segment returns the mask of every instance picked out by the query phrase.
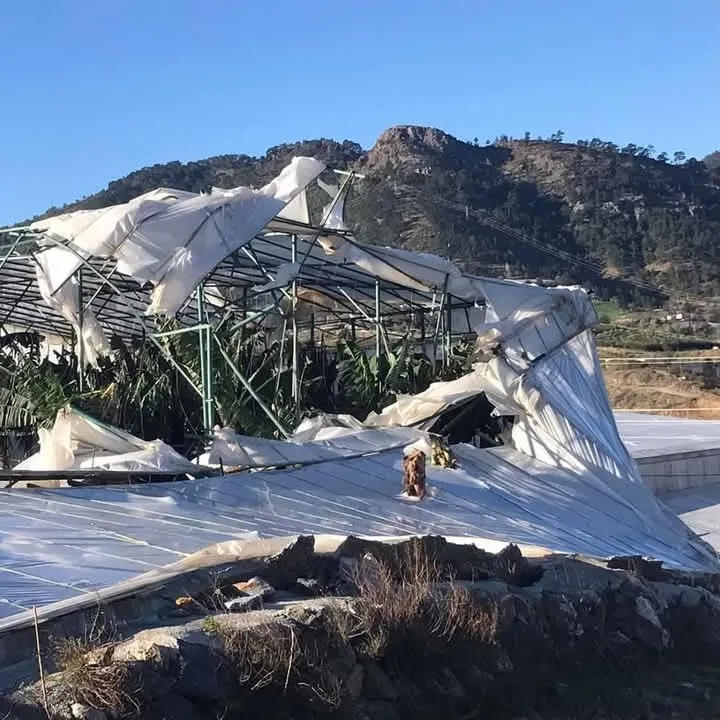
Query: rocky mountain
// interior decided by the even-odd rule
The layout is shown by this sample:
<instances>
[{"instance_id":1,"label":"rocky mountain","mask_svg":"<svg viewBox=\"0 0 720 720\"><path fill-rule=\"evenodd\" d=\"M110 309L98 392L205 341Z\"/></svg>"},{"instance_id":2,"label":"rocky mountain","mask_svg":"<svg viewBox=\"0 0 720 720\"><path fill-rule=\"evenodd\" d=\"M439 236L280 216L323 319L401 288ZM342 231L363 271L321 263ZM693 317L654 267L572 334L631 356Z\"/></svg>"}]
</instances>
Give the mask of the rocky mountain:
<instances>
[{"instance_id":1,"label":"rocky mountain","mask_svg":"<svg viewBox=\"0 0 720 720\"><path fill-rule=\"evenodd\" d=\"M339 169L355 168L365 177L355 183L348 205L348 218L362 241L435 252L452 257L472 271L495 275L541 277L559 282L584 282L603 296L653 304L659 300L646 286L660 286L667 294L720 295L720 166L714 153L701 162L677 152L672 164L664 152L654 158L652 149L628 144L624 149L598 139L563 142L561 132L548 139L512 139L504 136L482 146L477 140L467 143L432 127L400 126L387 129L368 152L352 141L314 140L271 147L264 156L225 155L188 163L175 162L143 168L109 184L105 190L63 208L51 208L47 214L82 208L94 208L125 201L160 185L200 192L212 186L259 185L272 178L293 155L312 155ZM311 208L318 214L322 197L311 196Z\"/></svg>"}]
</instances>

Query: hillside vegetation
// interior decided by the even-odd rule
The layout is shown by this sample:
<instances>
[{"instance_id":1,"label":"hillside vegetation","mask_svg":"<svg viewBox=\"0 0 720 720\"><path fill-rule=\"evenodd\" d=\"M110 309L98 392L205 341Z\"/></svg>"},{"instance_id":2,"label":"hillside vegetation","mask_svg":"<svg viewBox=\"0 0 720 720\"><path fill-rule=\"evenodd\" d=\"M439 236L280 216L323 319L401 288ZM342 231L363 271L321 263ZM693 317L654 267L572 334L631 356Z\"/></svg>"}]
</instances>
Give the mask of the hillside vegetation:
<instances>
[{"instance_id":1,"label":"hillside vegetation","mask_svg":"<svg viewBox=\"0 0 720 720\"><path fill-rule=\"evenodd\" d=\"M402 125L385 131L369 151L351 141L313 140L271 147L264 156L225 155L187 163L174 162L146 167L110 183L106 189L63 208L51 208L46 215L79 208L95 208L125 201L160 185L200 192L214 186L260 185L269 180L295 155L312 155L339 169L356 168L366 176L355 185L348 207L349 220L362 241L435 252L455 258L470 270L492 275L541 277L561 282L583 282L603 297L614 297L624 302L658 303L663 299L642 287L642 283L656 284L669 294L717 295L720 291L718 238L720 234L720 163L716 152L701 162L677 152L672 163L664 152L653 158L653 149L628 144L624 149L598 139L567 143L560 131L547 140L497 138L493 143L463 142L437 129ZM310 198L317 215L320 196Z\"/></svg>"}]
</instances>

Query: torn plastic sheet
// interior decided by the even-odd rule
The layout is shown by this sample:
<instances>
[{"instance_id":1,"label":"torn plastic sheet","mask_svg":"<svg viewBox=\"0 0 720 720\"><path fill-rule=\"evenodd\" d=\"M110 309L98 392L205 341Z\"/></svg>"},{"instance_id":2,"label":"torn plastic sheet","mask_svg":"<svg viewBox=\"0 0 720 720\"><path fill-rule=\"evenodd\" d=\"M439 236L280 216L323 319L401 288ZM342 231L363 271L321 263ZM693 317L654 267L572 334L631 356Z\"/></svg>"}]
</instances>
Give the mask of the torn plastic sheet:
<instances>
[{"instance_id":1,"label":"torn plastic sheet","mask_svg":"<svg viewBox=\"0 0 720 720\"><path fill-rule=\"evenodd\" d=\"M198 467L160 440L145 441L121 430L107 425L71 407L58 411L52 430L38 429L40 450L17 465L14 470L37 471L60 471L76 469L99 469L121 472L151 472L173 474L192 474Z\"/></svg>"},{"instance_id":2,"label":"torn plastic sheet","mask_svg":"<svg viewBox=\"0 0 720 720\"><path fill-rule=\"evenodd\" d=\"M84 312L81 332L79 309L80 300L76 284L71 280L57 290L53 294L48 283L48 276L45 271L46 264L54 259L47 256L46 252L38 254L38 263L36 267L36 275L38 283L38 288L44 300L67 320L82 344L85 361L90 365L96 368L99 355L108 355L111 349L104 331L94 314L88 310Z\"/></svg>"},{"instance_id":3,"label":"torn plastic sheet","mask_svg":"<svg viewBox=\"0 0 720 720\"><path fill-rule=\"evenodd\" d=\"M442 381L433 383L423 392L413 395L400 395L394 403L386 407L379 413L371 412L363 423L368 427L390 427L395 426L416 427L439 416L446 410L484 393L495 408L494 415L514 416L518 411L517 406L509 400L499 379L492 376L497 364L476 364L473 371L453 381Z\"/></svg>"},{"instance_id":4,"label":"torn plastic sheet","mask_svg":"<svg viewBox=\"0 0 720 720\"><path fill-rule=\"evenodd\" d=\"M143 242L152 245L169 237L176 243L172 255L157 266L149 279L155 286L147 314L173 315L202 280L220 261L248 242L325 168L323 164L311 158L294 158L278 177L259 191L241 188L183 201L171 206L163 214L149 220L140 228Z\"/></svg>"},{"instance_id":5,"label":"torn plastic sheet","mask_svg":"<svg viewBox=\"0 0 720 720\"><path fill-rule=\"evenodd\" d=\"M303 213L303 190L326 166L312 158L293 158L274 180L259 190L242 187L202 195L164 188L154 190L126 203L99 210L80 211L38 221L30 227L68 245L48 247L37 254L37 273L41 292L45 300L62 314L75 329L79 328L77 293L67 284L86 259L115 257L117 272L132 278L140 284L149 282L154 286L147 314L174 315L205 276L220 262L235 250L247 243L287 206L297 200L288 213L298 219ZM92 360L109 349L101 328L91 312L84 314L83 338L87 359Z\"/></svg>"}]
</instances>

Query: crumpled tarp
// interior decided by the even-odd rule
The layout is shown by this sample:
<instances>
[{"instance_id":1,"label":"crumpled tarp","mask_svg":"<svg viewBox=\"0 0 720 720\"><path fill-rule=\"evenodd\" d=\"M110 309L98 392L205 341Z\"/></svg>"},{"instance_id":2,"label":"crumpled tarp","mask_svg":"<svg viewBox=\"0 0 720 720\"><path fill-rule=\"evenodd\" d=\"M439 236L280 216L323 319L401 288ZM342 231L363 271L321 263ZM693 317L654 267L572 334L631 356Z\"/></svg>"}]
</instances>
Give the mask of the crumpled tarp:
<instances>
[{"instance_id":1,"label":"crumpled tarp","mask_svg":"<svg viewBox=\"0 0 720 720\"><path fill-rule=\"evenodd\" d=\"M141 472L171 474L193 474L199 468L161 440L145 441L119 429L107 425L72 407L67 407L59 411L52 429L39 428L40 450L17 465L14 470L37 471L67 470L80 469L87 470L96 469L121 472Z\"/></svg>"},{"instance_id":2,"label":"crumpled tarp","mask_svg":"<svg viewBox=\"0 0 720 720\"><path fill-rule=\"evenodd\" d=\"M259 190L244 187L222 190L216 188L209 194L198 194L160 187L126 203L98 210L82 210L37 221L30 227L65 245L53 245L36 254L38 284L44 299L64 316L77 331L79 327L78 293L69 281L86 260L92 257L116 259L116 271L142 284L148 282L154 286L147 314L174 315L206 275L231 253L247 243L290 204L289 216L296 218L303 214L295 201L307 185L324 170L324 164L313 158L295 157L275 179ZM94 363L98 354L107 353L109 347L100 326L92 312L86 311L83 317L85 358Z\"/></svg>"}]
</instances>

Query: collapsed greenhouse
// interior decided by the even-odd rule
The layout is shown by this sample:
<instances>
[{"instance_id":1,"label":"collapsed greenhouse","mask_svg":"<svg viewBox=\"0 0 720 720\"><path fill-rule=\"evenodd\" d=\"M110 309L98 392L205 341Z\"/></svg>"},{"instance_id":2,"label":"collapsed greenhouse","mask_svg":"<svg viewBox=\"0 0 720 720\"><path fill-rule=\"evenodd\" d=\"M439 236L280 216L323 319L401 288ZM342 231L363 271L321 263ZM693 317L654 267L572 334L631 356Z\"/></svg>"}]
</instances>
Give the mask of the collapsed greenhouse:
<instances>
[{"instance_id":1,"label":"collapsed greenhouse","mask_svg":"<svg viewBox=\"0 0 720 720\"><path fill-rule=\"evenodd\" d=\"M493 549L511 542L548 551L596 556L639 555L685 569L718 570L716 554L660 502L645 485L618 432L606 392L591 330L598 317L582 288L558 288L468 275L446 258L359 242L345 223L344 206L356 177L352 173L332 174L314 158L295 158L272 182L259 190L243 187L198 194L161 187L115 207L71 212L0 232L0 307L4 334L39 333L46 348L74 345L80 389L92 368L119 343L142 342L154 346L201 401L203 446L189 459L159 439L142 439L72 408L60 409L54 427L41 429L40 450L3 475L0 558L3 587L0 614L12 622L33 606L58 607L151 573L212 544L247 538L302 534L388 538L432 533ZM449 373L415 394L395 392L391 403L372 401L361 419L342 412L301 413L304 371L309 351L349 338L369 364L391 354L392 337L437 368L449 368L457 339L473 339L475 364L462 375ZM438 435L450 442L456 466L427 465L428 497L415 503L400 493L401 464L406 447L426 447ZM280 349L269 372L247 371L222 330L230 325L274 336ZM230 424L218 384L219 366L233 379L243 402L266 418L272 437L251 437ZM319 186L328 198L320 218L311 219L306 196ZM177 341L192 338L193 364L177 355ZM280 410L281 377L289 380L288 410Z\"/></svg>"}]
</instances>

